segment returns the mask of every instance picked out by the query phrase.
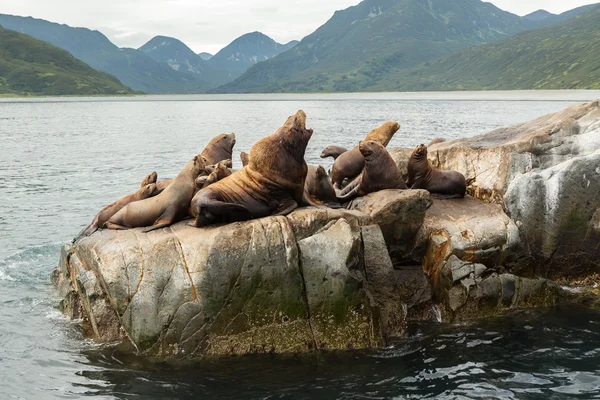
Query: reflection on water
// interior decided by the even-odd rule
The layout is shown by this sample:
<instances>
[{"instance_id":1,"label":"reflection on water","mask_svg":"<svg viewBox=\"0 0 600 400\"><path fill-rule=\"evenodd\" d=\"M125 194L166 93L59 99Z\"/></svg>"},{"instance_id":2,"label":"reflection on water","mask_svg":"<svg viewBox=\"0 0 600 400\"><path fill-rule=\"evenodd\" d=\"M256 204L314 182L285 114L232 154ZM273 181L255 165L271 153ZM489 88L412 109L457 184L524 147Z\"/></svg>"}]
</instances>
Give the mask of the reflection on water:
<instances>
[{"instance_id":1,"label":"reflection on water","mask_svg":"<svg viewBox=\"0 0 600 400\"><path fill-rule=\"evenodd\" d=\"M248 357L175 366L119 355L115 351L81 339L76 323L65 320L55 308L58 301L49 283L50 271L58 264L60 245L70 239L105 205L132 191L146 174L156 169L161 178L172 177L215 134L234 131L237 136L234 164L239 165L238 155L261 137L274 131L291 113L304 108L315 131L305 158L311 163L324 163L318 156L325 145L334 144L351 147L371 129L388 119L398 120L403 125L390 146L414 146L437 137L455 138L473 135L563 109L573 101L600 96L576 91L558 101L540 101L513 93L513 97L532 101L509 101L501 97L479 102L474 94L454 94L453 102L432 94L428 97L378 94L346 95L241 96L220 101L204 96L175 96L116 99L70 99L0 100L0 210L0 399L9 398L170 398L305 399L517 398L542 399L600 398L600 317L592 311L576 310L531 313L464 326L421 325L412 327L411 336L388 350L366 353L349 353L304 357Z\"/></svg>"}]
</instances>

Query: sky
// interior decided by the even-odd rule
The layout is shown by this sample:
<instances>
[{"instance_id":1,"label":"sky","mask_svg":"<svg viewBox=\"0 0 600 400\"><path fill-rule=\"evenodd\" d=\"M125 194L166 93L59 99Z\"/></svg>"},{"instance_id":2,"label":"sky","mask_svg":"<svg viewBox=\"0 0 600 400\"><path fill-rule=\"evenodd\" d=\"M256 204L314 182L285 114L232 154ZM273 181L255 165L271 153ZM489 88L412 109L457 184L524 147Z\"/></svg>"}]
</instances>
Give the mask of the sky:
<instances>
[{"instance_id":1,"label":"sky","mask_svg":"<svg viewBox=\"0 0 600 400\"><path fill-rule=\"evenodd\" d=\"M358 4L361 0L101 0L0 0L0 13L35 17L76 27L84 27L100 31L119 47L139 47L156 35L175 37L185 43L194 51L215 53L236 38L248 32L260 31L281 43L302 39L327 21L337 11ZM522 16L541 8L556 14L582 5L596 3L600 0L491 0L498 7Z\"/></svg>"}]
</instances>

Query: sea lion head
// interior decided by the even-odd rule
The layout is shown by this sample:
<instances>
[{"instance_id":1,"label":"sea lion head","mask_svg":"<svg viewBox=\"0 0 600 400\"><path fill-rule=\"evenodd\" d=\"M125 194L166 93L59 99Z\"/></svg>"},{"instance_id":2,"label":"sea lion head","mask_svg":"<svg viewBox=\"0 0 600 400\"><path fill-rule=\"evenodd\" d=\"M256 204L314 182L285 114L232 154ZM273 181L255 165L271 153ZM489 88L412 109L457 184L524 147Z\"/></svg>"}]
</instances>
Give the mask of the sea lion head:
<instances>
[{"instance_id":1,"label":"sea lion head","mask_svg":"<svg viewBox=\"0 0 600 400\"><path fill-rule=\"evenodd\" d=\"M155 183L151 183L144 186L141 190L142 190L142 194L144 197L145 198L151 197L157 193L158 189Z\"/></svg>"},{"instance_id":2,"label":"sea lion head","mask_svg":"<svg viewBox=\"0 0 600 400\"><path fill-rule=\"evenodd\" d=\"M378 154L381 153L381 149L385 147L378 142L371 140L367 141L361 141L359 144L359 149L361 153L365 159L369 159Z\"/></svg>"},{"instance_id":3,"label":"sea lion head","mask_svg":"<svg viewBox=\"0 0 600 400\"><path fill-rule=\"evenodd\" d=\"M425 144L421 144L416 147L411 156L411 158L418 159L426 159L428 154L428 151L427 146L423 145Z\"/></svg>"},{"instance_id":4,"label":"sea lion head","mask_svg":"<svg viewBox=\"0 0 600 400\"><path fill-rule=\"evenodd\" d=\"M215 138L210 142L221 147L227 151L232 153L232 150L236 142L235 132L230 134L221 134L215 137Z\"/></svg>"},{"instance_id":5,"label":"sea lion head","mask_svg":"<svg viewBox=\"0 0 600 400\"><path fill-rule=\"evenodd\" d=\"M148 175L142 180L141 185L142 188L150 184L155 183L156 183L157 179L157 173L154 171Z\"/></svg>"},{"instance_id":6,"label":"sea lion head","mask_svg":"<svg viewBox=\"0 0 600 400\"><path fill-rule=\"evenodd\" d=\"M328 179L328 175L325 169L322 165L320 165L317 167L316 174L317 179L321 179L324 178Z\"/></svg>"},{"instance_id":7,"label":"sea lion head","mask_svg":"<svg viewBox=\"0 0 600 400\"><path fill-rule=\"evenodd\" d=\"M193 171L196 176L203 172L205 169L208 163L207 159L203 156L199 154L194 157L193 162Z\"/></svg>"},{"instance_id":8,"label":"sea lion head","mask_svg":"<svg viewBox=\"0 0 600 400\"><path fill-rule=\"evenodd\" d=\"M306 114L301 109L294 115L289 117L285 124L284 124L280 130L280 137L284 146L288 151L295 158L299 160L304 158L305 151L309 141L313 133L313 129L306 129Z\"/></svg>"},{"instance_id":9,"label":"sea lion head","mask_svg":"<svg viewBox=\"0 0 600 400\"><path fill-rule=\"evenodd\" d=\"M223 160L218 163L218 165L220 165L225 168L232 168L233 164L231 159L226 159L228 160Z\"/></svg>"},{"instance_id":10,"label":"sea lion head","mask_svg":"<svg viewBox=\"0 0 600 400\"><path fill-rule=\"evenodd\" d=\"M401 127L399 123L395 121L387 121L379 127L373 130L366 136L365 141L373 140L381 144L385 147L389 144L394 135Z\"/></svg>"}]
</instances>

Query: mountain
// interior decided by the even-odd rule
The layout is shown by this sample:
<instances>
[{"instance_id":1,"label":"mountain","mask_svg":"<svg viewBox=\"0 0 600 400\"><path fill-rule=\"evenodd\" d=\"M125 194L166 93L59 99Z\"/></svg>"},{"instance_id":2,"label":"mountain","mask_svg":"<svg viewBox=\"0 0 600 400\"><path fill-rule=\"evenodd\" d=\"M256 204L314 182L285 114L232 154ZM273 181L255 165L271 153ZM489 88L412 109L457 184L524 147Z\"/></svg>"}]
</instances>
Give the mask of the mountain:
<instances>
[{"instance_id":1,"label":"mountain","mask_svg":"<svg viewBox=\"0 0 600 400\"><path fill-rule=\"evenodd\" d=\"M203 53L198 53L198 56L204 60L206 61L213 57L213 55L209 53L205 52L201 52Z\"/></svg>"},{"instance_id":2,"label":"mountain","mask_svg":"<svg viewBox=\"0 0 600 400\"><path fill-rule=\"evenodd\" d=\"M299 41L293 41L286 44L279 44L269 37L259 32L253 32L240 36L208 60L208 64L216 69L228 71L228 75L227 80L230 81L240 76L250 67L259 62L267 60L294 47Z\"/></svg>"},{"instance_id":3,"label":"mountain","mask_svg":"<svg viewBox=\"0 0 600 400\"><path fill-rule=\"evenodd\" d=\"M210 56L206 60L199 54L194 53L191 49L178 39L158 35L138 49L159 63L167 64L176 71L199 75L210 89L231 81L238 77L250 67L260 61L266 60L294 46L298 42L293 42L283 45L276 42L264 34L257 32L253 32L239 37L215 55Z\"/></svg>"},{"instance_id":4,"label":"mountain","mask_svg":"<svg viewBox=\"0 0 600 400\"><path fill-rule=\"evenodd\" d=\"M525 19L533 21L540 21L545 20L549 18L557 17L557 15L551 13L545 10L541 10L541 9L524 16Z\"/></svg>"},{"instance_id":5,"label":"mountain","mask_svg":"<svg viewBox=\"0 0 600 400\"><path fill-rule=\"evenodd\" d=\"M207 89L209 85L200 79L198 75L180 72L174 70L166 64L157 62L142 52L132 49L120 49L112 43L101 33L84 28L75 28L29 17L24 17L0 14L0 23L4 28L24 33L57 46L67 51L77 58L94 68L111 74L118 78L121 82L135 90L150 93L178 93L199 92Z\"/></svg>"},{"instance_id":6,"label":"mountain","mask_svg":"<svg viewBox=\"0 0 600 400\"><path fill-rule=\"evenodd\" d=\"M423 62L435 59L458 50L506 38L520 32L557 22L552 17L537 21L517 16L480 0L365 0L357 5L335 13L332 18L289 51L252 67L235 81L214 90L225 93L235 92L360 91L376 85L379 80L390 72L415 66Z\"/></svg>"},{"instance_id":7,"label":"mountain","mask_svg":"<svg viewBox=\"0 0 600 400\"><path fill-rule=\"evenodd\" d=\"M174 38L162 36L156 36L148 42L138 49L156 61L162 63L166 63L172 68L177 71L194 73L195 74L202 74L206 69L205 61L182 42Z\"/></svg>"},{"instance_id":8,"label":"mountain","mask_svg":"<svg viewBox=\"0 0 600 400\"><path fill-rule=\"evenodd\" d=\"M64 50L30 36L0 27L0 94L33 95L56 95L75 94L80 95L103 94L125 94L132 93L131 89L124 86L114 77L102 72L96 71Z\"/></svg>"},{"instance_id":9,"label":"mountain","mask_svg":"<svg viewBox=\"0 0 600 400\"><path fill-rule=\"evenodd\" d=\"M522 33L501 41L464 50L408 70L399 71L381 80L372 90L412 91L433 90L503 90L526 89L600 89L600 5L559 24Z\"/></svg>"}]
</instances>

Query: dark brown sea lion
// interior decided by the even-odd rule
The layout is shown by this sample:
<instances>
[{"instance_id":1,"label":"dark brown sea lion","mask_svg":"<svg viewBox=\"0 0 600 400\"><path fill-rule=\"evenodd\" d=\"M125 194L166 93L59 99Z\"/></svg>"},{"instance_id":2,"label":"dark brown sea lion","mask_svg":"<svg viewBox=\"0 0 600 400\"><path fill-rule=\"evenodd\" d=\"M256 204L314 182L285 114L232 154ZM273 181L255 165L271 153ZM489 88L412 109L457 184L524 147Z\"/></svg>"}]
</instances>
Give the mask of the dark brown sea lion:
<instances>
[{"instance_id":1,"label":"dark brown sea lion","mask_svg":"<svg viewBox=\"0 0 600 400\"><path fill-rule=\"evenodd\" d=\"M247 153L245 152L241 152L240 154L240 158L243 167L247 166L249 162L249 157Z\"/></svg>"},{"instance_id":2,"label":"dark brown sea lion","mask_svg":"<svg viewBox=\"0 0 600 400\"><path fill-rule=\"evenodd\" d=\"M109 219L105 226L110 229L124 229L138 227L147 227L146 232L169 226L178 220L186 216L189 204L195 192L195 180L205 168L207 164L207 160L201 155L197 155L190 161L186 165L162 193L154 197L128 204Z\"/></svg>"},{"instance_id":3,"label":"dark brown sea lion","mask_svg":"<svg viewBox=\"0 0 600 400\"><path fill-rule=\"evenodd\" d=\"M466 190L466 181L464 175L456 171L448 170L441 170L433 168L428 159L428 155L427 146L421 144L415 148L409 160L407 168L408 170L408 186L413 189L425 189L432 193L440 194L449 197L464 197Z\"/></svg>"},{"instance_id":4,"label":"dark brown sea lion","mask_svg":"<svg viewBox=\"0 0 600 400\"><path fill-rule=\"evenodd\" d=\"M352 180L360 174L365 164L365 160L360 151L358 145L356 147L340 155L333 164L332 171L332 183L335 190L340 190L345 179ZM400 125L394 121L389 121L370 132L363 141L375 141L379 143L383 146L387 146L394 134L400 129Z\"/></svg>"},{"instance_id":5,"label":"dark brown sea lion","mask_svg":"<svg viewBox=\"0 0 600 400\"><path fill-rule=\"evenodd\" d=\"M323 166L319 165L318 167L314 166L309 166L305 183L305 192L313 199L331 207L339 206L339 203L337 199L336 193L329 179L329 177Z\"/></svg>"},{"instance_id":6,"label":"dark brown sea lion","mask_svg":"<svg viewBox=\"0 0 600 400\"><path fill-rule=\"evenodd\" d=\"M389 189L407 189L407 188L401 173L396 163L392 158L385 147L376 141L364 141L359 144L359 149L365 160L365 166L359 177L352 182L342 191L338 197L339 202L347 202L357 197L382 190Z\"/></svg>"},{"instance_id":7,"label":"dark brown sea lion","mask_svg":"<svg viewBox=\"0 0 600 400\"><path fill-rule=\"evenodd\" d=\"M232 154L233 148L236 142L235 136L234 132L230 134L222 134L215 137L211 140L202 152L201 155L206 158L209 165L213 165L223 160L232 159Z\"/></svg>"},{"instance_id":8,"label":"dark brown sea lion","mask_svg":"<svg viewBox=\"0 0 600 400\"><path fill-rule=\"evenodd\" d=\"M433 140L426 146L429 147L436 144L446 142L446 139L441 138L437 138Z\"/></svg>"},{"instance_id":9,"label":"dark brown sea lion","mask_svg":"<svg viewBox=\"0 0 600 400\"><path fill-rule=\"evenodd\" d=\"M346 148L338 146L330 145L332 146L327 146L322 152L320 156L322 158L326 158L331 157L335 160L342 154L348 151Z\"/></svg>"},{"instance_id":10,"label":"dark brown sea lion","mask_svg":"<svg viewBox=\"0 0 600 400\"><path fill-rule=\"evenodd\" d=\"M313 133L312 129L306 129L306 114L301 110L294 115L290 116L283 126L271 135L258 141L251 149L247 166L227 177L199 191L193 199L189 209L195 218L194 226L200 227L213 222L230 222L265 217L271 215L287 215L302 203L307 169L307 165L304 159L306 147Z\"/></svg>"},{"instance_id":11,"label":"dark brown sea lion","mask_svg":"<svg viewBox=\"0 0 600 400\"><path fill-rule=\"evenodd\" d=\"M105 224L110 218L127 205L134 202L150 198L154 196L157 190L156 185L152 183L141 188L134 193L124 197L121 199L103 208L96 216L90 225L83 229L75 239L74 242L78 240L82 237L89 236Z\"/></svg>"}]
</instances>

